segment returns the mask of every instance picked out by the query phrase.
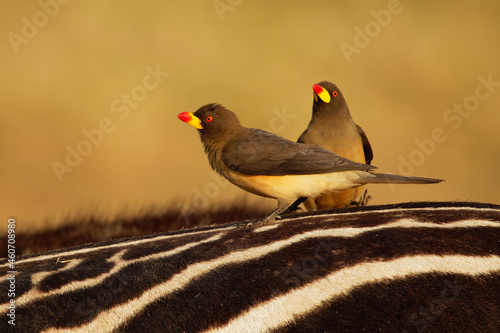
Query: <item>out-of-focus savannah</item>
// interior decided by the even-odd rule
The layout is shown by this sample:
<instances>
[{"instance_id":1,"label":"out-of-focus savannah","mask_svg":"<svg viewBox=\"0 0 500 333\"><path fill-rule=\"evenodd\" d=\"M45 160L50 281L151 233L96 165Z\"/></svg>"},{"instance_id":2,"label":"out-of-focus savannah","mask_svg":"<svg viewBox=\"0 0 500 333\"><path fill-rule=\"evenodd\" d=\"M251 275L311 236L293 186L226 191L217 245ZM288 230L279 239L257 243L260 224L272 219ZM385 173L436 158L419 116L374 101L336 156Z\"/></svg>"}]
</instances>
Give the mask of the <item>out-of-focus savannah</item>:
<instances>
[{"instance_id":1,"label":"out-of-focus savannah","mask_svg":"<svg viewBox=\"0 0 500 333\"><path fill-rule=\"evenodd\" d=\"M275 200L255 197L212 174L195 129L176 119L179 112L192 111L209 102L219 102L236 112L244 126L267 129L295 141L310 121L313 84L326 79L338 84L347 100L354 120L364 128L374 149L374 161L380 171L446 179L445 183L434 185L368 186L374 204L432 200L458 200L500 203L499 149L500 95L500 2L491 1L317 1L313 2L287 1L258 2L237 0L124 2L120 1L1 1L0 5L1 60L0 193L0 231L5 232L8 217L15 217L18 230L32 230L62 223L72 217L95 215L104 219L181 205L187 212L238 200L274 208Z\"/></svg>"}]
</instances>

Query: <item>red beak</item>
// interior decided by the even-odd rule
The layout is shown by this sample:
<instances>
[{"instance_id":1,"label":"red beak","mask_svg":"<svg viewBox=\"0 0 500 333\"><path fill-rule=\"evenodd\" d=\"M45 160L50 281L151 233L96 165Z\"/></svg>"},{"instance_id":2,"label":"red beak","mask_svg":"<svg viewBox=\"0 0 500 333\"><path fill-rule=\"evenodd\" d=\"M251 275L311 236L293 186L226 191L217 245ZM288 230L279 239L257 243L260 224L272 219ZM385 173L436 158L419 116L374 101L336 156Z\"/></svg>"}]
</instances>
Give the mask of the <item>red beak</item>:
<instances>
[{"instance_id":1,"label":"red beak","mask_svg":"<svg viewBox=\"0 0 500 333\"><path fill-rule=\"evenodd\" d=\"M314 84L313 87L313 89L317 96L318 95L325 89L322 87L318 84Z\"/></svg>"},{"instance_id":2,"label":"red beak","mask_svg":"<svg viewBox=\"0 0 500 333\"><path fill-rule=\"evenodd\" d=\"M192 118L191 113L189 112L183 112L179 114L178 113L178 118L184 122L189 122Z\"/></svg>"}]
</instances>

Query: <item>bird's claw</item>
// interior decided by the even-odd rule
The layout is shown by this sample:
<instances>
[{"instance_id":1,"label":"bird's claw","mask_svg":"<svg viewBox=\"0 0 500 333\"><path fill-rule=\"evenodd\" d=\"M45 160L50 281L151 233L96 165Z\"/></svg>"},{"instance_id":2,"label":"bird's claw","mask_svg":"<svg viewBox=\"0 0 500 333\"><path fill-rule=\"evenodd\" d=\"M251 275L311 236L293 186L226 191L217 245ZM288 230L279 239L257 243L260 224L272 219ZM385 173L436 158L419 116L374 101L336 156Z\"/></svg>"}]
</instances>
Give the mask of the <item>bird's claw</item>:
<instances>
[{"instance_id":1,"label":"bird's claw","mask_svg":"<svg viewBox=\"0 0 500 333\"><path fill-rule=\"evenodd\" d=\"M352 206L359 206L357 207L363 206L367 206L369 201L373 198L371 196L367 194L367 192L366 188L363 194L359 199L358 201L354 201L352 202Z\"/></svg>"}]
</instances>

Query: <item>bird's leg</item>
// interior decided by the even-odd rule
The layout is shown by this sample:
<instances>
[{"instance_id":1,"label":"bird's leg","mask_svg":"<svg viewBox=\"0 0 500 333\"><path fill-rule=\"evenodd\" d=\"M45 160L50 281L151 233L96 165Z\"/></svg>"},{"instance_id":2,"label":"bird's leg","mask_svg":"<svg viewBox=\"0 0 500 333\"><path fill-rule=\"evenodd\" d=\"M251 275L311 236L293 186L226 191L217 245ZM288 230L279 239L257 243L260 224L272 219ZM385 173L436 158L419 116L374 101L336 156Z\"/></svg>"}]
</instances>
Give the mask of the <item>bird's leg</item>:
<instances>
[{"instance_id":1,"label":"bird's leg","mask_svg":"<svg viewBox=\"0 0 500 333\"><path fill-rule=\"evenodd\" d=\"M289 201L285 199L277 199L278 201L278 208L268 215L261 220L254 222L249 222L245 224L246 228L250 227L266 225L275 220L276 216L285 211L290 205L290 201Z\"/></svg>"},{"instance_id":2,"label":"bird's leg","mask_svg":"<svg viewBox=\"0 0 500 333\"><path fill-rule=\"evenodd\" d=\"M364 206L368 205L368 203L372 198L369 194L368 196L367 190L365 190L361 198L360 199L360 206Z\"/></svg>"},{"instance_id":3,"label":"bird's leg","mask_svg":"<svg viewBox=\"0 0 500 333\"><path fill-rule=\"evenodd\" d=\"M298 210L298 206L302 203L308 198L306 197L300 197L291 205L284 211L282 215L290 214L296 212L294 211Z\"/></svg>"},{"instance_id":4,"label":"bird's leg","mask_svg":"<svg viewBox=\"0 0 500 333\"><path fill-rule=\"evenodd\" d=\"M372 198L371 196L367 194L367 190L366 188L363 194L359 199L358 201L355 201L351 204L354 206L366 206L368 203Z\"/></svg>"}]
</instances>

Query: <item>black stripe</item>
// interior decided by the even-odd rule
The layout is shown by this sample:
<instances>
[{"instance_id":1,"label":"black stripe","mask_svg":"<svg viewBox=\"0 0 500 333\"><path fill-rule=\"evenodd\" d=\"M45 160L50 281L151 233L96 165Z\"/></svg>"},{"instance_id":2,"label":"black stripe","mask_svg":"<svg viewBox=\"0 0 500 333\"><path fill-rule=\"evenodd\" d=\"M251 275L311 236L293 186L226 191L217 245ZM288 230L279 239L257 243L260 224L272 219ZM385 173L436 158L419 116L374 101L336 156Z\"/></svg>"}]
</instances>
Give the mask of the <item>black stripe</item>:
<instances>
[{"instance_id":1,"label":"black stripe","mask_svg":"<svg viewBox=\"0 0 500 333\"><path fill-rule=\"evenodd\" d=\"M203 228L209 232L184 231L169 234L179 237L162 239L159 235L91 245L92 251L69 257L86 259L71 270L62 270L70 263L56 264L54 259L26 262L18 261L18 274L16 278L16 298L33 288L31 277L36 273L46 271L55 273L43 279L39 287L43 291L53 290L69 283L106 274L113 268L108 259L120 251L126 249L119 271L96 286L44 298L16 307L17 329L21 331L39 331L52 327L75 327L90 322L101 312L113 306L123 304L169 279L191 265L219 258L230 253L268 244L312 231L342 227L361 228L381 226L402 218L442 224L468 219L500 221L499 211L451 208L444 210L402 210L385 212L378 208L368 214L319 214L286 221L274 228L267 230L215 227ZM393 228L370 230L354 237L317 237L290 244L276 252L241 263L227 265L196 278L185 287L148 305L129 322L122 325L123 330L133 331L139 328L150 331L164 331L170 327L174 331L193 332L226 323L253 306L311 282L343 268L370 261L389 260L409 255L426 254L461 254L471 256L500 255L500 227L442 228L415 227L409 228ZM198 244L173 256L126 264L149 255L170 251L186 244L207 240L219 232L223 234L219 240ZM367 286L366 297L356 291L346 298L346 307L355 295L366 302L367 306L385 307L387 302L383 298L375 304L377 288ZM322 323L331 311L349 312L349 308L332 307L317 310L318 316L292 327L304 331L312 321ZM402 287L390 286L389 295L397 295L399 288L406 291L400 296L421 301L418 291L406 290L419 283L405 280ZM428 287L428 295L432 295L442 284L443 278L434 279L430 276L417 281ZM130 241L151 238L151 242L131 245ZM498 298L499 288L484 300L491 303L491 297ZM6 293L0 293L0 302L8 301ZM464 277L470 279L472 291L476 290L474 278ZM0 288L7 290L7 281L1 281ZM0 332L6 327L6 321L0 321ZM400 305L405 312L414 309ZM394 306L401 301L393 296ZM491 315L500 313L494 306ZM63 257L67 251L55 251ZM496 274L492 283L498 283L499 279ZM105 247L113 244L119 245L111 248ZM38 256L26 256L27 260ZM71 250L87 248L79 247Z\"/></svg>"}]
</instances>

